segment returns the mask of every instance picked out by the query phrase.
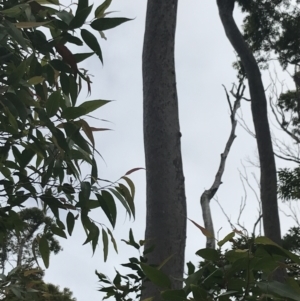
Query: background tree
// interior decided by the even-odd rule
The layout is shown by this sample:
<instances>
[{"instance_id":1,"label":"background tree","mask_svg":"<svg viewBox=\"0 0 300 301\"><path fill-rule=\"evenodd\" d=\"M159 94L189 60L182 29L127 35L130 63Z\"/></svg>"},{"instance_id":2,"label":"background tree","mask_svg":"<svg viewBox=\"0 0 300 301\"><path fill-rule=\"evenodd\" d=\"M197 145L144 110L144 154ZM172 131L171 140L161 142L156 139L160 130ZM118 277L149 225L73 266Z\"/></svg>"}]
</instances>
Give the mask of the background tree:
<instances>
[{"instance_id":1,"label":"background tree","mask_svg":"<svg viewBox=\"0 0 300 301\"><path fill-rule=\"evenodd\" d=\"M76 301L76 297L73 297L73 293L67 288L60 289L59 286L49 283L45 283L43 280L43 272L38 269L21 269L11 271L13 272L3 279L6 283L5 282L5 287L1 286L0 291L1 289L2 300L9 301L21 300L48 301Z\"/></svg>"},{"instance_id":2,"label":"background tree","mask_svg":"<svg viewBox=\"0 0 300 301\"><path fill-rule=\"evenodd\" d=\"M20 219L24 224L23 232L19 233L13 230L7 231L0 249L2 270L1 279L1 290L2 300L31 300L44 301L48 300L67 301L77 301L72 296L72 292L66 288L60 291L59 287L52 284L46 283L43 280L44 272L38 267L38 261L42 255L39 251L39 247L37 238L42 235L46 237L49 247L51 253L56 254L62 250L61 246L55 238L51 228L56 226L55 220L45 215L43 211L35 207L22 210L18 213ZM4 273L5 268L9 271L6 277Z\"/></svg>"},{"instance_id":3,"label":"background tree","mask_svg":"<svg viewBox=\"0 0 300 301\"><path fill-rule=\"evenodd\" d=\"M149 0L147 5L146 24L143 49L143 84L144 106L144 140L146 167L146 186L147 210L145 239L147 248L153 245L155 249L147 255L149 263L159 265L168 258L172 256L162 269L171 277L173 288L179 288L183 285L181 279L183 275L186 232L186 205L181 153L179 120L174 57L174 49L177 7L177 0L162 1L158 0ZM157 289L151 282L144 282L145 288L142 292L142 299L152 296L159 297Z\"/></svg>"},{"instance_id":4,"label":"background tree","mask_svg":"<svg viewBox=\"0 0 300 301\"><path fill-rule=\"evenodd\" d=\"M15 230L7 231L3 239L0 251L2 272L3 273L7 265L14 268L18 267L29 268L36 264L37 257L41 257L38 247L37 235L38 236L44 235L46 237L49 247L50 252L56 254L62 250L62 249L58 241L54 236L54 234L51 229L55 228L56 224L54 220L46 215L43 211L35 207L23 209L19 213L20 219L24 225L23 231L18 234Z\"/></svg>"},{"instance_id":5,"label":"background tree","mask_svg":"<svg viewBox=\"0 0 300 301\"><path fill-rule=\"evenodd\" d=\"M300 11L298 1L246 1L240 0L237 1L245 15L243 23L243 35L261 68L268 69L270 61L279 63L279 68L293 80L294 88L286 88L277 72L271 72L270 106L274 117L281 130L290 138L291 145L287 144L283 142L275 136L273 142L276 148L275 155L280 159L286 160L290 163L294 163L295 167L279 169L278 174L278 195L283 201L299 200L299 152L298 150L300 141L299 136L299 115L300 93L299 73L300 63L300 55L298 50L300 45L300 36L299 29ZM284 237L284 244L296 252L296 249L291 247L293 244L298 245L299 223L296 227L292 227Z\"/></svg>"},{"instance_id":6,"label":"background tree","mask_svg":"<svg viewBox=\"0 0 300 301\"><path fill-rule=\"evenodd\" d=\"M238 28L233 18L233 13L235 0L231 0L221 1L217 0L220 17L227 36L230 42L240 58L241 62L248 80L251 100L251 107L259 156L260 170L260 187L263 219L264 231L265 235L280 245L281 243L281 236L280 223L278 211L277 194L277 181L275 161L269 125L267 113L267 103L264 89L258 64L251 50L248 46Z\"/></svg>"}]
</instances>

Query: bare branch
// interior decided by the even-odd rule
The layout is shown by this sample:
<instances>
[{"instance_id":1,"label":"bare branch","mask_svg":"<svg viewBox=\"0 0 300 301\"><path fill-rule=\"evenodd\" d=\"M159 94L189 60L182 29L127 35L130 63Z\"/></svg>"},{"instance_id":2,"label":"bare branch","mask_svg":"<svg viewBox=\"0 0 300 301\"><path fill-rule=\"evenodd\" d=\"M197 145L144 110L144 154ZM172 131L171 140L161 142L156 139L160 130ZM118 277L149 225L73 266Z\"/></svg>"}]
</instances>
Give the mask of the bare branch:
<instances>
[{"instance_id":1,"label":"bare branch","mask_svg":"<svg viewBox=\"0 0 300 301\"><path fill-rule=\"evenodd\" d=\"M231 121L231 131L225 147L224 151L221 155L220 165L216 174L215 179L210 189L204 191L200 198L200 202L202 209L202 213L205 227L208 231L214 235L214 231L212 218L210 208L210 202L218 190L222 182L222 176L224 172L226 160L234 140L236 138L235 131L237 123L235 116L238 109L239 109L241 100L245 89L243 82L241 81L238 87L233 86L231 93L235 98L234 105L232 106L230 101L230 97L225 87L223 86L225 90L231 113L230 117ZM208 237L206 243L206 247L215 249L215 239ZM235 87L237 91L235 95L233 91Z\"/></svg>"},{"instance_id":2,"label":"bare branch","mask_svg":"<svg viewBox=\"0 0 300 301\"><path fill-rule=\"evenodd\" d=\"M263 216L264 215L260 214L257 220L254 225L253 229L253 233L252 233L255 238L255 231L258 224L261 224L261 220Z\"/></svg>"},{"instance_id":3,"label":"bare branch","mask_svg":"<svg viewBox=\"0 0 300 301\"><path fill-rule=\"evenodd\" d=\"M217 203L219 206L222 212L226 218L232 229L235 229L235 227L231 221L230 217L228 216L223 207L220 203L219 204L218 198L214 198Z\"/></svg>"}]
</instances>

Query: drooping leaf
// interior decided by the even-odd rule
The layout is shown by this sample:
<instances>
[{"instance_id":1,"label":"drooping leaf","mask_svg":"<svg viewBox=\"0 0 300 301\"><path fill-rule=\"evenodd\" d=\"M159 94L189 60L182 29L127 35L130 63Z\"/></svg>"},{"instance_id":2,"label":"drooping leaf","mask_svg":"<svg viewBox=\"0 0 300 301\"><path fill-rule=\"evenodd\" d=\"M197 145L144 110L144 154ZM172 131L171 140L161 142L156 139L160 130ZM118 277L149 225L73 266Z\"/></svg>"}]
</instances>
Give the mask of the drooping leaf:
<instances>
[{"instance_id":1,"label":"drooping leaf","mask_svg":"<svg viewBox=\"0 0 300 301\"><path fill-rule=\"evenodd\" d=\"M43 236L39 238L39 250L45 266L47 268L49 267L50 251L47 238L44 236Z\"/></svg>"},{"instance_id":2,"label":"drooping leaf","mask_svg":"<svg viewBox=\"0 0 300 301\"><path fill-rule=\"evenodd\" d=\"M90 32L85 29L81 29L81 35L84 41L96 54L99 58L103 65L103 61L102 52L100 46L96 37Z\"/></svg>"},{"instance_id":3,"label":"drooping leaf","mask_svg":"<svg viewBox=\"0 0 300 301\"><path fill-rule=\"evenodd\" d=\"M76 60L73 54L64 44L59 43L55 45L55 47L56 51L60 54L64 62L68 64L71 68L76 78L77 72L78 74L78 69ZM63 71L67 72L67 69L63 69L58 71ZM53 66L53 62L52 60L52 64Z\"/></svg>"},{"instance_id":4,"label":"drooping leaf","mask_svg":"<svg viewBox=\"0 0 300 301\"><path fill-rule=\"evenodd\" d=\"M127 187L124 185L120 183L118 188L117 186L116 188L124 197L126 201L127 202L133 216L135 219L135 208L133 199Z\"/></svg>"},{"instance_id":5,"label":"drooping leaf","mask_svg":"<svg viewBox=\"0 0 300 301\"><path fill-rule=\"evenodd\" d=\"M95 143L94 139L93 132L90 127L89 125L85 120L81 119L80 121L82 126L82 129L90 141L93 147L94 149L95 147Z\"/></svg>"},{"instance_id":6,"label":"drooping leaf","mask_svg":"<svg viewBox=\"0 0 300 301\"><path fill-rule=\"evenodd\" d=\"M131 192L132 199L134 199L135 195L135 187L133 182L132 181L132 180L125 176L123 176L122 179L124 179L127 183L130 188L130 192Z\"/></svg>"},{"instance_id":7,"label":"drooping leaf","mask_svg":"<svg viewBox=\"0 0 300 301\"><path fill-rule=\"evenodd\" d=\"M111 241L113 245L116 252L117 254L118 252L117 244L113 235L109 228L107 228L107 231L111 239Z\"/></svg>"},{"instance_id":8,"label":"drooping leaf","mask_svg":"<svg viewBox=\"0 0 300 301\"><path fill-rule=\"evenodd\" d=\"M130 218L131 216L131 210L127 202L124 197L120 192L113 188L109 188L109 189L114 195L121 203L124 207L129 215Z\"/></svg>"},{"instance_id":9,"label":"drooping leaf","mask_svg":"<svg viewBox=\"0 0 300 301\"><path fill-rule=\"evenodd\" d=\"M47 100L46 103L46 110L49 117L53 117L57 112L59 108L62 101L62 99L60 91L54 91Z\"/></svg>"},{"instance_id":10,"label":"drooping leaf","mask_svg":"<svg viewBox=\"0 0 300 301\"><path fill-rule=\"evenodd\" d=\"M85 22L86 22L87 18L89 15L92 9L93 5L91 5L91 6L80 9L79 5L78 8L74 17L69 24L69 29L74 29L82 27Z\"/></svg>"},{"instance_id":11,"label":"drooping leaf","mask_svg":"<svg viewBox=\"0 0 300 301\"><path fill-rule=\"evenodd\" d=\"M111 194L107 191L103 190L101 194L101 195L97 193L96 196L101 207L104 212L109 220L113 227L115 227L116 219L117 215L117 211L114 199Z\"/></svg>"},{"instance_id":12,"label":"drooping leaf","mask_svg":"<svg viewBox=\"0 0 300 301\"><path fill-rule=\"evenodd\" d=\"M67 215L67 220L66 218L68 232L71 237L74 228L75 222L75 218L72 212L69 211Z\"/></svg>"},{"instance_id":13,"label":"drooping leaf","mask_svg":"<svg viewBox=\"0 0 300 301\"><path fill-rule=\"evenodd\" d=\"M108 251L108 236L105 230L103 229L102 228L102 232L103 248L104 259L105 263L107 261Z\"/></svg>"}]
</instances>

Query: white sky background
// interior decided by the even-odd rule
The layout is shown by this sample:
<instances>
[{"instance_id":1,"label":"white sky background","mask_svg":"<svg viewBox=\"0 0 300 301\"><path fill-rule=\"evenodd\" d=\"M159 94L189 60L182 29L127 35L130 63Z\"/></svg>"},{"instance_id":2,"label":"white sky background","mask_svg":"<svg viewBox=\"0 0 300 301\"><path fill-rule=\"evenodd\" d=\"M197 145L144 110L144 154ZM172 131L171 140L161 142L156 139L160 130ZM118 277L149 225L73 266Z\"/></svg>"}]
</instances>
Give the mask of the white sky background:
<instances>
[{"instance_id":1,"label":"white sky background","mask_svg":"<svg viewBox=\"0 0 300 301\"><path fill-rule=\"evenodd\" d=\"M176 66L182 140L182 152L186 186L188 217L203 225L202 216L199 200L201 193L211 185L218 167L221 154L228 138L231 127L229 115L229 109L222 85L223 83L230 91L232 83L236 81L235 71L231 68L236 56L226 37L219 19L216 2L209 0L196 1L190 0L179 0L176 42ZM116 28L105 32L108 40L99 39L104 59L104 67L96 56L79 65L94 75L92 87L92 96L86 99L98 99L117 100L100 109L93 115L113 122L108 124L90 119L92 125L102 127L111 127L113 131L94 134L97 146L105 161L98 157L98 166L100 177L115 180L131 169L137 167L144 167L144 157L142 129L142 51L146 6L146 1L122 0L114 0L109 10L118 12L111 17L121 16L135 19ZM117 225L114 234L118 244L119 254L115 253L111 245L107 263L103 263L102 239L93 257L90 245L81 246L86 237L78 220L72 237L61 241L64 250L59 255L51 257L50 267L46 272L45 280L62 287L70 287L78 301L91 300L101 300L103 296L97 291L98 285L95 270L114 277L114 268L119 269L119 264L127 262L127 258L137 256L137 252L119 240L128 238L129 228L132 227L136 240L143 239L145 226L145 171L141 170L130 176L136 187L136 222L129 221L122 207L118 207ZM246 159L257 161L255 140L238 125L235 140L228 159L222 185L217 195L220 202L234 223L237 218L241 199L245 196L239 176L238 169L243 170L241 162L246 166L250 179L252 172L259 172ZM188 222L186 260L196 263L200 260L194 254L199 249L205 247L205 238L195 226ZM247 206L241 220L251 232L258 215L258 203L248 188ZM221 239L231 231L225 217L213 199L211 206L215 230L222 228L219 235ZM252 128L249 102L242 102L242 109L248 125ZM110 226L108 221L100 211L92 214L96 220ZM281 232L285 233L292 221L283 218ZM242 16L236 12L236 21L241 22ZM95 8L102 2L95 0ZM81 95L83 101L86 95L84 91ZM269 82L269 77L267 73L264 78ZM280 166L287 166L283 161ZM88 52L89 48L81 51Z\"/></svg>"}]
</instances>

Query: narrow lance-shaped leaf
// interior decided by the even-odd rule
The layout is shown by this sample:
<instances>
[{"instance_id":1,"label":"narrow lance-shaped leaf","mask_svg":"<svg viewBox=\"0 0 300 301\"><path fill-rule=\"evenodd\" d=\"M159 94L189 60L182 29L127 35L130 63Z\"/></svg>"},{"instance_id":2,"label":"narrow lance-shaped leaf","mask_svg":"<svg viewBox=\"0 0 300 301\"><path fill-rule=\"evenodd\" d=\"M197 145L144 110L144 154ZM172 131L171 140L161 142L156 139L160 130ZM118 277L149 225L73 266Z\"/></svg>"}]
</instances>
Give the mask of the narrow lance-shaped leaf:
<instances>
[{"instance_id":1,"label":"narrow lance-shaped leaf","mask_svg":"<svg viewBox=\"0 0 300 301\"><path fill-rule=\"evenodd\" d=\"M50 251L49 247L48 242L45 236L43 236L39 238L39 250L45 266L47 268L49 267Z\"/></svg>"},{"instance_id":2,"label":"narrow lance-shaped leaf","mask_svg":"<svg viewBox=\"0 0 300 301\"><path fill-rule=\"evenodd\" d=\"M6 20L3 20L3 24L4 26L7 30L9 34L23 49L27 51L27 47L25 39L23 37L21 30L17 29L15 25L14 25L10 22Z\"/></svg>"},{"instance_id":3,"label":"narrow lance-shaped leaf","mask_svg":"<svg viewBox=\"0 0 300 301\"><path fill-rule=\"evenodd\" d=\"M96 54L99 58L102 64L103 64L103 60L102 53L100 46L96 37L90 32L84 29L81 29L81 35L84 41Z\"/></svg>"},{"instance_id":4,"label":"narrow lance-shaped leaf","mask_svg":"<svg viewBox=\"0 0 300 301\"><path fill-rule=\"evenodd\" d=\"M105 11L110 5L111 4L112 0L105 0L102 4L97 7L95 11L95 18L99 18L103 17Z\"/></svg>"},{"instance_id":5,"label":"narrow lance-shaped leaf","mask_svg":"<svg viewBox=\"0 0 300 301\"><path fill-rule=\"evenodd\" d=\"M112 195L107 191L103 190L101 195L99 194L96 195L100 205L102 209L111 223L114 228L115 226L117 214L117 211L114 199Z\"/></svg>"},{"instance_id":6,"label":"narrow lance-shaped leaf","mask_svg":"<svg viewBox=\"0 0 300 301\"><path fill-rule=\"evenodd\" d=\"M109 189L114 195L122 204L126 210L129 215L130 218L131 216L131 211L129 206L123 195L120 194L119 191L118 191L114 188L109 188Z\"/></svg>"},{"instance_id":7,"label":"narrow lance-shaped leaf","mask_svg":"<svg viewBox=\"0 0 300 301\"><path fill-rule=\"evenodd\" d=\"M124 196L130 208L132 214L135 219L135 208L132 196L131 196L129 191L127 187L124 185L120 183L119 185L119 189L117 186L118 191Z\"/></svg>"},{"instance_id":8,"label":"narrow lance-shaped leaf","mask_svg":"<svg viewBox=\"0 0 300 301\"><path fill-rule=\"evenodd\" d=\"M83 10L77 9L76 13L74 17L71 21L69 25L69 29L73 29L82 27L90 13L92 9L93 5L90 6L82 9Z\"/></svg>"},{"instance_id":9,"label":"narrow lance-shaped leaf","mask_svg":"<svg viewBox=\"0 0 300 301\"><path fill-rule=\"evenodd\" d=\"M134 200L135 194L135 187L133 182L132 181L132 180L125 176L123 176L122 179L124 179L127 183L130 188L131 192L132 199Z\"/></svg>"},{"instance_id":10,"label":"narrow lance-shaped leaf","mask_svg":"<svg viewBox=\"0 0 300 301\"><path fill-rule=\"evenodd\" d=\"M93 254L94 254L98 243L100 232L98 227L95 227L95 231L94 238L92 240L92 246Z\"/></svg>"},{"instance_id":11,"label":"narrow lance-shaped leaf","mask_svg":"<svg viewBox=\"0 0 300 301\"><path fill-rule=\"evenodd\" d=\"M112 233L108 227L107 230L107 231L111 239L111 241L113 245L116 252L117 254L118 252L118 250L116 242L114 237Z\"/></svg>"},{"instance_id":12,"label":"narrow lance-shaped leaf","mask_svg":"<svg viewBox=\"0 0 300 301\"><path fill-rule=\"evenodd\" d=\"M57 112L59 108L62 98L60 92L61 91L56 91L52 93L46 102L46 110L49 117L50 117L54 116Z\"/></svg>"},{"instance_id":13,"label":"narrow lance-shaped leaf","mask_svg":"<svg viewBox=\"0 0 300 301\"><path fill-rule=\"evenodd\" d=\"M102 228L102 233L103 247L104 261L106 262L108 254L108 236L105 230L103 229Z\"/></svg>"},{"instance_id":14,"label":"narrow lance-shaped leaf","mask_svg":"<svg viewBox=\"0 0 300 301\"><path fill-rule=\"evenodd\" d=\"M51 230L54 234L59 236L63 238L67 238L66 234L65 233L63 229L62 231L62 229L58 227L53 226L52 225Z\"/></svg>"},{"instance_id":15,"label":"narrow lance-shaped leaf","mask_svg":"<svg viewBox=\"0 0 300 301\"><path fill-rule=\"evenodd\" d=\"M90 141L93 147L94 149L95 147L95 143L94 139L93 132L90 127L88 123L85 120L81 119L80 120L82 127L82 129Z\"/></svg>"},{"instance_id":16,"label":"narrow lance-shaped leaf","mask_svg":"<svg viewBox=\"0 0 300 301\"><path fill-rule=\"evenodd\" d=\"M102 106L106 104L111 101L103 100L90 100L92 101L87 101L77 107L70 107L65 109L62 114L62 118L65 118L69 120L71 119L75 119L82 116L90 113L94 111Z\"/></svg>"},{"instance_id":17,"label":"narrow lance-shaped leaf","mask_svg":"<svg viewBox=\"0 0 300 301\"><path fill-rule=\"evenodd\" d=\"M134 168L130 170L125 173L125 176L129 175L134 172L142 169L145 170L145 168Z\"/></svg>"},{"instance_id":18,"label":"narrow lance-shaped leaf","mask_svg":"<svg viewBox=\"0 0 300 301\"><path fill-rule=\"evenodd\" d=\"M74 54L74 57L77 63L81 62L90 57L95 53L91 52L88 52L90 53L80 53Z\"/></svg>"},{"instance_id":19,"label":"narrow lance-shaped leaf","mask_svg":"<svg viewBox=\"0 0 300 301\"><path fill-rule=\"evenodd\" d=\"M101 18L96 20L91 23L91 27L96 30L101 31L107 30L118 26L119 25L123 23L131 20L132 19L124 18Z\"/></svg>"}]
</instances>

